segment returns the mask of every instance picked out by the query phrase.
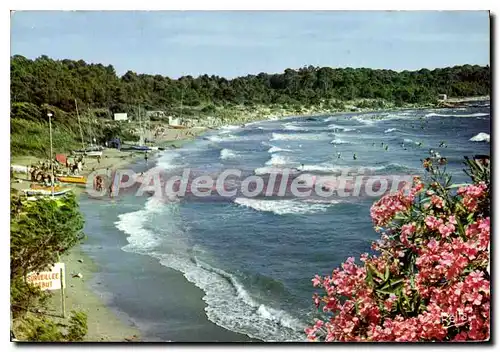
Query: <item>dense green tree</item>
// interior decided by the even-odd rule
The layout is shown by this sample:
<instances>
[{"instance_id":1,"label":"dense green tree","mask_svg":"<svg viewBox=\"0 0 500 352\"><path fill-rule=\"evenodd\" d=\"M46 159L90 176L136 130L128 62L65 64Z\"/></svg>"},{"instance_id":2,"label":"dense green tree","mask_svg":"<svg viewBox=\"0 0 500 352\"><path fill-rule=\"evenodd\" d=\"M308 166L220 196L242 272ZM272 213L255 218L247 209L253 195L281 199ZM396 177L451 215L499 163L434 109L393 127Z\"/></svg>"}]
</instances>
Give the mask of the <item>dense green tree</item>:
<instances>
[{"instance_id":1,"label":"dense green tree","mask_svg":"<svg viewBox=\"0 0 500 352\"><path fill-rule=\"evenodd\" d=\"M415 103L433 100L440 93L456 96L488 95L490 91L490 66L466 65L430 70L407 71L377 70L362 68L338 68L306 66L297 70L286 68L282 74L270 74L262 73L229 79L217 76L202 75L195 78L188 75L175 80L159 75L138 74L129 70L119 78L112 65L88 64L81 60L53 60L44 55L33 61L17 54L11 58L11 102L25 102L40 106L45 103L67 112L75 110L74 98L85 107L112 109L111 111L129 111L127 106L141 105L155 109L185 106L243 104L297 103L304 105L314 105L326 100L348 100L360 98L376 98L399 103Z\"/></svg>"}]
</instances>

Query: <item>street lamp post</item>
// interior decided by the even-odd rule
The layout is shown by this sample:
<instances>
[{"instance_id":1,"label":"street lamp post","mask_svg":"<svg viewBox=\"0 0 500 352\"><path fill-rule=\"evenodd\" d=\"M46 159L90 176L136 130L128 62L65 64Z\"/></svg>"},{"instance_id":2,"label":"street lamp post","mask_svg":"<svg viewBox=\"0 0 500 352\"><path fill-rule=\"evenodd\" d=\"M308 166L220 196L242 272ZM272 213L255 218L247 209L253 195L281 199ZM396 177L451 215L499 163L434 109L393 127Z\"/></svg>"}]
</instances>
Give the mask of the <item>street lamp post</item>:
<instances>
[{"instance_id":1,"label":"street lamp post","mask_svg":"<svg viewBox=\"0 0 500 352\"><path fill-rule=\"evenodd\" d=\"M51 191L52 199L54 196L54 180L53 161L53 153L52 136L51 121L51 117L54 115L50 112L48 112L47 115L49 119L49 125L50 145L50 154L51 174Z\"/></svg>"}]
</instances>

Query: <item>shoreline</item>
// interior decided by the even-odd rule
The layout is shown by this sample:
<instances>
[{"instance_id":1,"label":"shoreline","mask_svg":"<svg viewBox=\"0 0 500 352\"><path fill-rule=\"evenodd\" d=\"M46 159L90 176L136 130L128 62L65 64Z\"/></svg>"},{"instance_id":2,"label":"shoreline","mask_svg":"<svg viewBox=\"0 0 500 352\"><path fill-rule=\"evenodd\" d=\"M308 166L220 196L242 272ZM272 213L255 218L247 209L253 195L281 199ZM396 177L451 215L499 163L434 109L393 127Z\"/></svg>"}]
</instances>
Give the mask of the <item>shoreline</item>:
<instances>
[{"instance_id":1,"label":"shoreline","mask_svg":"<svg viewBox=\"0 0 500 352\"><path fill-rule=\"evenodd\" d=\"M453 107L445 106L439 104L410 104L399 107L389 105L382 107L375 107L359 108L354 105L346 105L344 109L318 108L312 107L308 108L302 107L300 112L294 111L288 109L275 107L255 107L252 112L245 110L232 110L224 108L217 115L219 120L211 125L203 126L209 130L217 130L224 126L231 125L244 125L271 120L283 120L296 117L315 117L329 114L333 115L340 114L356 114L375 113L385 111L395 112L400 111L420 109L449 109ZM490 101L490 96L476 96L478 97L453 98L449 98L445 101L452 104L463 103L469 103L477 101ZM224 117L223 114L235 114L231 117ZM347 104L353 104L353 102L344 102Z\"/></svg>"},{"instance_id":2,"label":"shoreline","mask_svg":"<svg viewBox=\"0 0 500 352\"><path fill-rule=\"evenodd\" d=\"M140 329L127 314L118 308L114 308L106 298L106 294L100 293L98 288L101 283L100 278L101 271L95 260L91 258L84 248L88 240L84 239L60 259L66 264L66 314L68 318L72 309L85 311L88 316L88 333L84 341L106 342L141 341L141 333ZM94 159L87 165L90 167L99 165L99 168L115 168L137 165L143 154L128 153L128 156L109 155L101 160L100 164ZM253 120L246 123L289 118L295 117L318 116L327 114L358 113L367 113L387 110L398 111L419 108L400 108L398 109L378 109L369 111L343 112L318 112L306 115L292 115L275 118L271 114L260 120ZM221 129L222 125L211 129L209 128L190 138L163 141L177 145L175 148L182 148L184 144L208 131ZM51 314L60 314L60 291L55 291L51 299ZM185 285L195 286L185 278L181 272L162 266L168 276L168 272L175 271L179 280L185 281ZM84 191L84 186L72 186L79 198ZM83 278L72 278L73 274L81 273ZM155 162L157 155L149 159L152 166ZM224 328L216 326L233 334L238 334ZM153 258L148 258L149 261L158 262ZM205 315L205 320L214 325ZM200 313L204 316L205 312L202 308ZM160 266L159 262L151 265ZM127 257L133 253L126 253ZM117 248L120 252L122 248Z\"/></svg>"},{"instance_id":3,"label":"shoreline","mask_svg":"<svg viewBox=\"0 0 500 352\"><path fill-rule=\"evenodd\" d=\"M132 320L123 312L112 307L106 296L95 288L102 284L99 279L100 267L86 252L85 247L90 234L86 233L86 238L82 240L61 257L60 261L64 263L66 268L65 281L65 309L66 317L62 319L61 290L53 291L48 300L46 309L40 309L36 314L46 315L56 323L67 324L72 310L82 311L87 314L88 333L83 340L87 342L130 342L141 341L141 332ZM93 169L106 168L115 169L135 164L143 158L143 153L121 152L115 149L106 149L100 162L91 158L87 159L85 170L80 174L87 176ZM11 180L11 188L18 190L28 189L31 183L25 173L17 174L13 183ZM37 162L40 158L29 156L11 156L11 164L29 165ZM81 204L81 197L85 192L85 185L65 184L66 188L71 188L77 197L79 204ZM193 136L187 134L170 142L177 147L189 141ZM153 152L150 157L150 162L155 162L158 152Z\"/></svg>"},{"instance_id":4,"label":"shoreline","mask_svg":"<svg viewBox=\"0 0 500 352\"><path fill-rule=\"evenodd\" d=\"M61 312L61 291L54 292L48 303L48 312L56 322L63 322L67 320L72 310L84 311L87 315L88 332L83 341L90 342L116 342L139 341L141 334L139 330L130 319L114 310L105 302L105 297L94 290L91 285L99 271L97 264L85 253L82 247L85 243L85 239L70 250L70 251L61 257L61 262L65 263L66 271L65 283L66 283L65 293L66 301L66 319L60 318ZM81 278L72 276L82 274ZM100 284L99 280L96 284Z\"/></svg>"}]
</instances>

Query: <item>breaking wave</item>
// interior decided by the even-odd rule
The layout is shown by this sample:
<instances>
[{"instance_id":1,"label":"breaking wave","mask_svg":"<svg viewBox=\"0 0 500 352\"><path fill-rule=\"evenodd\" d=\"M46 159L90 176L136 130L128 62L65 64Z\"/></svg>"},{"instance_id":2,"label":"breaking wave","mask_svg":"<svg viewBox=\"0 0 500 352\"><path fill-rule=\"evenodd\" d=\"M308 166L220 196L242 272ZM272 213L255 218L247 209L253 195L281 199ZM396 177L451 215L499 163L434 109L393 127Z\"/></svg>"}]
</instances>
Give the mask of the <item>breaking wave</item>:
<instances>
[{"instance_id":1,"label":"breaking wave","mask_svg":"<svg viewBox=\"0 0 500 352\"><path fill-rule=\"evenodd\" d=\"M181 219L177 216L178 204L167 204L149 199L144 209L134 212L119 215L118 220L115 224L117 228L126 234L129 244L122 248L123 251L145 255L158 259L161 265L181 272L185 278L204 292L203 300L207 303L205 311L209 320L226 329L268 342L304 341L303 329L307 325L288 312L271 307L256 300L245 288L236 275L230 274L223 270L210 266L191 254L192 249L182 241L187 236L183 233ZM150 230L146 226L156 215L168 219L168 230L160 233ZM166 243L173 250L165 254L163 247Z\"/></svg>"},{"instance_id":2,"label":"breaking wave","mask_svg":"<svg viewBox=\"0 0 500 352\"><path fill-rule=\"evenodd\" d=\"M336 138L329 143L331 144L339 145L342 144L351 144L353 143L337 138Z\"/></svg>"},{"instance_id":3,"label":"breaking wave","mask_svg":"<svg viewBox=\"0 0 500 352\"><path fill-rule=\"evenodd\" d=\"M286 140L317 140L327 138L327 135L323 134L309 134L305 133L297 134L288 134L276 133L272 133L272 137L269 141Z\"/></svg>"},{"instance_id":4,"label":"breaking wave","mask_svg":"<svg viewBox=\"0 0 500 352\"><path fill-rule=\"evenodd\" d=\"M306 202L295 200L267 200L244 198L237 198L233 201L239 205L258 211L275 213L277 215L300 214L312 214L320 212L325 212L330 207L340 202L318 203Z\"/></svg>"},{"instance_id":5,"label":"breaking wave","mask_svg":"<svg viewBox=\"0 0 500 352\"><path fill-rule=\"evenodd\" d=\"M291 123L287 123L283 125L285 130L296 131L308 131L308 129L304 127L295 125Z\"/></svg>"},{"instance_id":6,"label":"breaking wave","mask_svg":"<svg viewBox=\"0 0 500 352\"><path fill-rule=\"evenodd\" d=\"M271 148L268 151L268 153L283 152L290 152L293 150L281 148L276 146L272 146L271 144Z\"/></svg>"},{"instance_id":7,"label":"breaking wave","mask_svg":"<svg viewBox=\"0 0 500 352\"><path fill-rule=\"evenodd\" d=\"M271 157L271 159L266 162L265 165L271 166L282 165L288 165L292 163L289 157L277 154L273 154Z\"/></svg>"},{"instance_id":8,"label":"breaking wave","mask_svg":"<svg viewBox=\"0 0 500 352\"><path fill-rule=\"evenodd\" d=\"M228 149L222 149L220 152L220 159L225 160L229 159L233 159L239 157L239 156L235 151Z\"/></svg>"},{"instance_id":9,"label":"breaking wave","mask_svg":"<svg viewBox=\"0 0 500 352\"><path fill-rule=\"evenodd\" d=\"M340 130L346 132L353 131L357 130L355 128L342 126L334 124L330 124L328 127L329 130Z\"/></svg>"},{"instance_id":10,"label":"breaking wave","mask_svg":"<svg viewBox=\"0 0 500 352\"><path fill-rule=\"evenodd\" d=\"M486 142L490 143L490 135L486 133L482 132L478 134L471 138L470 137L470 141L477 142Z\"/></svg>"},{"instance_id":11,"label":"breaking wave","mask_svg":"<svg viewBox=\"0 0 500 352\"><path fill-rule=\"evenodd\" d=\"M426 118L431 117L476 117L489 116L489 114L487 113L481 113L463 114L459 114L453 113L447 114L431 113L430 113L425 115Z\"/></svg>"}]
</instances>

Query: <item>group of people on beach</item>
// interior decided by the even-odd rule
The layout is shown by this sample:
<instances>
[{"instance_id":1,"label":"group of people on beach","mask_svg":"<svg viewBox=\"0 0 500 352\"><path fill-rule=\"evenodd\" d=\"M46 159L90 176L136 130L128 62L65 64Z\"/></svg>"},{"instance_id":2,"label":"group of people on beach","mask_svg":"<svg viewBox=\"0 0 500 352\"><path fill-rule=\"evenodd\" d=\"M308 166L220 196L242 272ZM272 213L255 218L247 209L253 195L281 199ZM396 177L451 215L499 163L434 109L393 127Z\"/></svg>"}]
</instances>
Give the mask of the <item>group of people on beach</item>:
<instances>
[{"instance_id":1,"label":"group of people on beach","mask_svg":"<svg viewBox=\"0 0 500 352\"><path fill-rule=\"evenodd\" d=\"M83 156L76 156L73 162L70 161L69 155L66 159L66 167L68 174L79 175L83 170L85 163Z\"/></svg>"}]
</instances>

